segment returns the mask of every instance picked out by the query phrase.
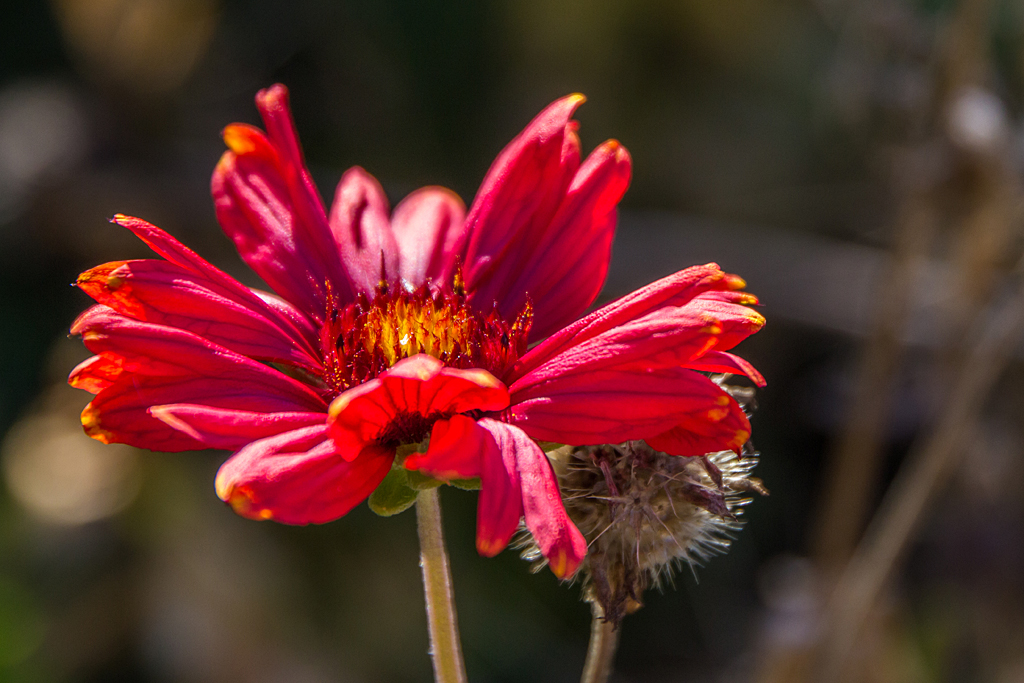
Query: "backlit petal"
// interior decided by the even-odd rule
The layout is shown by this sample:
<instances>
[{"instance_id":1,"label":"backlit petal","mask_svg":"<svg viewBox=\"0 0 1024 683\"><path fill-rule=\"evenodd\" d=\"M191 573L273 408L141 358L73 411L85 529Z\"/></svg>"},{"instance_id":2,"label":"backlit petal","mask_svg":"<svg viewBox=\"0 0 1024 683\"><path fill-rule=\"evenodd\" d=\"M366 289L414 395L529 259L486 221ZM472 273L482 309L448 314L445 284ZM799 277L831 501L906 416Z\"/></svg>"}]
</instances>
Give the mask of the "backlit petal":
<instances>
[{"instance_id":1,"label":"backlit petal","mask_svg":"<svg viewBox=\"0 0 1024 683\"><path fill-rule=\"evenodd\" d=\"M584 99L581 95L571 95L549 105L502 151L487 173L466 218L468 241L465 254L465 273L467 289L479 311L489 312L495 301L506 319L517 315L523 292L513 291L513 285L535 255L535 249L542 241L580 164L579 142L575 134L576 125L570 118Z\"/></svg>"},{"instance_id":2,"label":"backlit petal","mask_svg":"<svg viewBox=\"0 0 1024 683\"><path fill-rule=\"evenodd\" d=\"M762 375L746 360L731 353L714 351L710 351L702 356L699 360L690 362L687 367L704 372L741 374L752 380L757 386L762 387L766 386L766 382Z\"/></svg>"},{"instance_id":3,"label":"backlit petal","mask_svg":"<svg viewBox=\"0 0 1024 683\"><path fill-rule=\"evenodd\" d=\"M485 557L494 557L506 547L515 533L523 513L522 490L514 440L509 431L500 423L483 419L475 428L486 435L485 449L481 454L481 488L478 501L476 544L478 552Z\"/></svg>"},{"instance_id":4,"label":"backlit petal","mask_svg":"<svg viewBox=\"0 0 1024 683\"><path fill-rule=\"evenodd\" d=\"M268 306L262 301L239 297L236 292L170 262L157 260L138 260L108 263L86 271L79 276L77 285L98 302L137 320L161 324L189 331L210 341L247 356L297 365L316 372L321 364L305 338L295 333L294 327L280 324L276 318L266 314Z\"/></svg>"},{"instance_id":5,"label":"backlit petal","mask_svg":"<svg viewBox=\"0 0 1024 683\"><path fill-rule=\"evenodd\" d=\"M303 412L263 412L185 403L154 406L148 410L149 414L172 428L184 433L209 448L234 449L256 440L305 427L325 424L327 416L323 413Z\"/></svg>"},{"instance_id":6,"label":"backlit petal","mask_svg":"<svg viewBox=\"0 0 1024 683\"><path fill-rule=\"evenodd\" d=\"M518 428L504 423L485 418L478 424L491 433L504 460L511 454L514 458L522 495L522 506L525 523L553 572L560 578L569 578L575 573L587 552L587 542L566 513L556 478L547 457L537 444ZM481 516L478 511L478 524Z\"/></svg>"},{"instance_id":7,"label":"backlit petal","mask_svg":"<svg viewBox=\"0 0 1024 683\"><path fill-rule=\"evenodd\" d=\"M151 415L151 407L178 404L197 404L214 408L267 413L326 412L326 403L309 388L269 367L211 343L185 331L130 319L102 306L95 306L84 313L71 329L73 333L82 334L86 346L104 360L90 362L76 369L71 378L72 384L89 384L100 391L82 413L82 422L87 434L106 443L125 443L139 447L169 451L192 450L207 447L205 443ZM240 433L230 447L237 447L252 439Z\"/></svg>"},{"instance_id":8,"label":"backlit petal","mask_svg":"<svg viewBox=\"0 0 1024 683\"><path fill-rule=\"evenodd\" d=\"M390 470L395 452L373 447L349 460L339 457L324 425L320 425L287 432L251 443L224 463L217 474L216 489L219 497L230 504L238 514L253 519L269 519L288 524L326 523L343 516L372 492Z\"/></svg>"},{"instance_id":9,"label":"backlit petal","mask_svg":"<svg viewBox=\"0 0 1024 683\"><path fill-rule=\"evenodd\" d=\"M272 319L283 329L294 328L294 334L308 345L310 340L316 340L316 332L307 314L280 300L276 303L267 301L261 293L250 289L211 264L160 228L138 218L117 214L111 221L131 231L156 253L171 263L180 267L231 292L232 297Z\"/></svg>"},{"instance_id":10,"label":"backlit petal","mask_svg":"<svg viewBox=\"0 0 1024 683\"><path fill-rule=\"evenodd\" d=\"M346 171L338 185L330 212L329 223L333 236L339 247L344 266L356 291L371 293L382 280L390 281L399 274L399 251L390 223L388 202L382 188L375 178L361 168L355 167Z\"/></svg>"},{"instance_id":11,"label":"backlit petal","mask_svg":"<svg viewBox=\"0 0 1024 683\"><path fill-rule=\"evenodd\" d=\"M590 306L602 288L606 277L617 220L617 206L629 183L631 167L630 156L623 146L614 141L608 141L596 149L581 166L541 242L537 244L506 299L512 310L518 310L530 296L534 312L532 339L544 338L574 320Z\"/></svg>"},{"instance_id":12,"label":"backlit petal","mask_svg":"<svg viewBox=\"0 0 1024 683\"><path fill-rule=\"evenodd\" d=\"M621 369L584 372L552 378L542 386L531 387L529 399L518 392L518 383L512 386L511 422L536 439L578 445L617 443L630 440L655 438L678 427L696 430L692 443L688 443L675 432L669 448L659 448L675 455L702 455L709 452L738 449L750 436L749 422L734 399L703 375L683 368L663 368L656 371L634 367ZM659 443L669 444L668 436Z\"/></svg>"},{"instance_id":13,"label":"backlit petal","mask_svg":"<svg viewBox=\"0 0 1024 683\"><path fill-rule=\"evenodd\" d=\"M439 187L426 187L411 193L397 205L392 215L391 224L400 252L399 275L409 285L416 287L430 281L439 284L448 284L452 277L456 261L465 238L465 207L461 199L452 191Z\"/></svg>"},{"instance_id":14,"label":"backlit petal","mask_svg":"<svg viewBox=\"0 0 1024 683\"><path fill-rule=\"evenodd\" d=\"M699 294L715 289L724 290L738 290L746 284L739 278L723 273L715 263L688 268L650 284L597 310L549 337L532 349L524 356L513 377L521 377L570 347L579 345L615 327L643 317L661 308L683 306Z\"/></svg>"},{"instance_id":15,"label":"backlit petal","mask_svg":"<svg viewBox=\"0 0 1024 683\"><path fill-rule=\"evenodd\" d=\"M224 130L224 139L230 150L224 153L213 174L211 188L219 224L235 245L244 261L278 293L314 318L321 318L326 314L328 289L342 301L350 301L353 292L341 263L338 246L329 228L325 209L303 161L288 104L288 93L284 86L276 85L258 93L256 100L268 133L244 124L233 124Z\"/></svg>"}]
</instances>

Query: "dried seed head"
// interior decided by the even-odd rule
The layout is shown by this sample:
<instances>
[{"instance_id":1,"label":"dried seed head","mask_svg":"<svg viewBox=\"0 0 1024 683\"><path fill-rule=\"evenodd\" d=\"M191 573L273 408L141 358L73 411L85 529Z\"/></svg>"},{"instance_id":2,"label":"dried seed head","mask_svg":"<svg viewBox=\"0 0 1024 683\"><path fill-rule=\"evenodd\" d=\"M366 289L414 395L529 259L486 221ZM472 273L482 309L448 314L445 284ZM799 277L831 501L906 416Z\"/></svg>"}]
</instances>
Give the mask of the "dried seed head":
<instances>
[{"instance_id":1,"label":"dried seed head","mask_svg":"<svg viewBox=\"0 0 1024 683\"><path fill-rule=\"evenodd\" d=\"M581 570L585 599L599 604L606 618L616 623L642 605L642 594L649 586L660 587L671 579L675 569L684 564L691 567L727 550L735 532L743 526L739 516L742 507L751 502L750 491L768 495L760 480L748 476L757 464L757 455L749 445L741 457L729 450L698 457L677 457L657 451L642 441L631 441L624 444L559 448L549 453L560 485L568 513L588 541L589 551ZM522 556L540 568L544 560L528 535L524 535ZM745 405L753 396L735 396ZM731 393L743 389L725 386Z\"/></svg>"}]
</instances>

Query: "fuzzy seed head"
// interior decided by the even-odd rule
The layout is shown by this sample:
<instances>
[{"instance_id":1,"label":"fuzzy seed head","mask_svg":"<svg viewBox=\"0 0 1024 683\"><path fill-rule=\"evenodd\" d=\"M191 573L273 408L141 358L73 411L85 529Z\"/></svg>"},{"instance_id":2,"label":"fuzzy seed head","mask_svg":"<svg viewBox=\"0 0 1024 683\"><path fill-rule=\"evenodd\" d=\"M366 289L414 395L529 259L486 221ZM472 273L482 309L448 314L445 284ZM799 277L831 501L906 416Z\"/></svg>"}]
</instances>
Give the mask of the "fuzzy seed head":
<instances>
[{"instance_id":1,"label":"fuzzy seed head","mask_svg":"<svg viewBox=\"0 0 1024 683\"><path fill-rule=\"evenodd\" d=\"M589 551L582 568L585 599L599 603L606 618L617 622L641 606L643 591L652 586L660 588L671 579L676 567L700 565L713 556L727 551L734 533L741 529L740 509L751 501L748 492L768 493L760 482L748 476L758 461L753 453L742 457L728 450L697 458L676 457L654 450L641 440L621 444L559 449L551 454L568 513L588 541ZM541 558L534 548L527 547L523 557L535 561Z\"/></svg>"}]
</instances>

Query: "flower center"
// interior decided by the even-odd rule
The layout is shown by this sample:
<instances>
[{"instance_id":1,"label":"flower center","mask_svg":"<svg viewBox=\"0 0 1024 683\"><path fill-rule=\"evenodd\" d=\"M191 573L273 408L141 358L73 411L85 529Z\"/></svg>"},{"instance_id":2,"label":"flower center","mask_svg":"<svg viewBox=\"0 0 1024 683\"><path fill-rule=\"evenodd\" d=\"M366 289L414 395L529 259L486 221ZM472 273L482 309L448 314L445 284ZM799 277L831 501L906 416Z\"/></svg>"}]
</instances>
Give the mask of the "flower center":
<instances>
[{"instance_id":1,"label":"flower center","mask_svg":"<svg viewBox=\"0 0 1024 683\"><path fill-rule=\"evenodd\" d=\"M460 369L482 368L499 378L504 376L526 350L533 314L530 302L512 321L504 319L495 308L486 316L470 307L457 273L450 288L436 293L425 285L411 292L397 285L379 284L372 297L360 292L355 301L341 308L336 307L329 296L329 311L321 331L321 345L324 362L324 381L329 391L335 395L377 376L402 359L421 353L435 357L447 366Z\"/></svg>"}]
</instances>

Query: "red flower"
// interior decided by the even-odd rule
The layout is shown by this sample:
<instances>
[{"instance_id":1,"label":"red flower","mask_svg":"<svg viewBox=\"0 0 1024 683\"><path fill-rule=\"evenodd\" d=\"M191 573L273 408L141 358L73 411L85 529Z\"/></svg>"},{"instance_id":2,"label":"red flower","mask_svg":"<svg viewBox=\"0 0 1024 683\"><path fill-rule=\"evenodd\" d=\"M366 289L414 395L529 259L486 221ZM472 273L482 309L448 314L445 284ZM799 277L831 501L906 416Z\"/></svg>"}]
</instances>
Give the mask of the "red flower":
<instances>
[{"instance_id":1,"label":"red flower","mask_svg":"<svg viewBox=\"0 0 1024 683\"><path fill-rule=\"evenodd\" d=\"M488 557L506 547L522 516L558 577L572 576L586 551L585 541L565 513L553 471L535 439L580 445L644 438L659 450L686 456L742 447L750 425L735 401L699 372L738 372L764 383L752 367L726 351L763 324L740 280L710 265L683 270L572 323L596 298L607 271L618 203L629 182L630 158L622 145L608 140L582 162L573 114L582 96L563 97L548 107L498 156L467 215L459 198L444 188L425 188L408 195L391 213L380 185L359 167L344 174L328 216L303 162L283 86L277 85L256 96L268 133L237 123L223 131L228 148L213 174L212 189L219 222L249 266L281 297L248 289L157 228L136 218L115 216L164 259L108 263L81 274L77 285L97 301L71 328L96 355L71 372L70 384L97 394L81 415L86 432L95 439L166 451L218 448L237 450L217 474L217 493L243 516L297 524L326 522L340 517L370 494L392 468L399 446L430 440L427 451L406 456L402 465L441 480L480 478L477 547Z\"/></svg>"}]
</instances>

